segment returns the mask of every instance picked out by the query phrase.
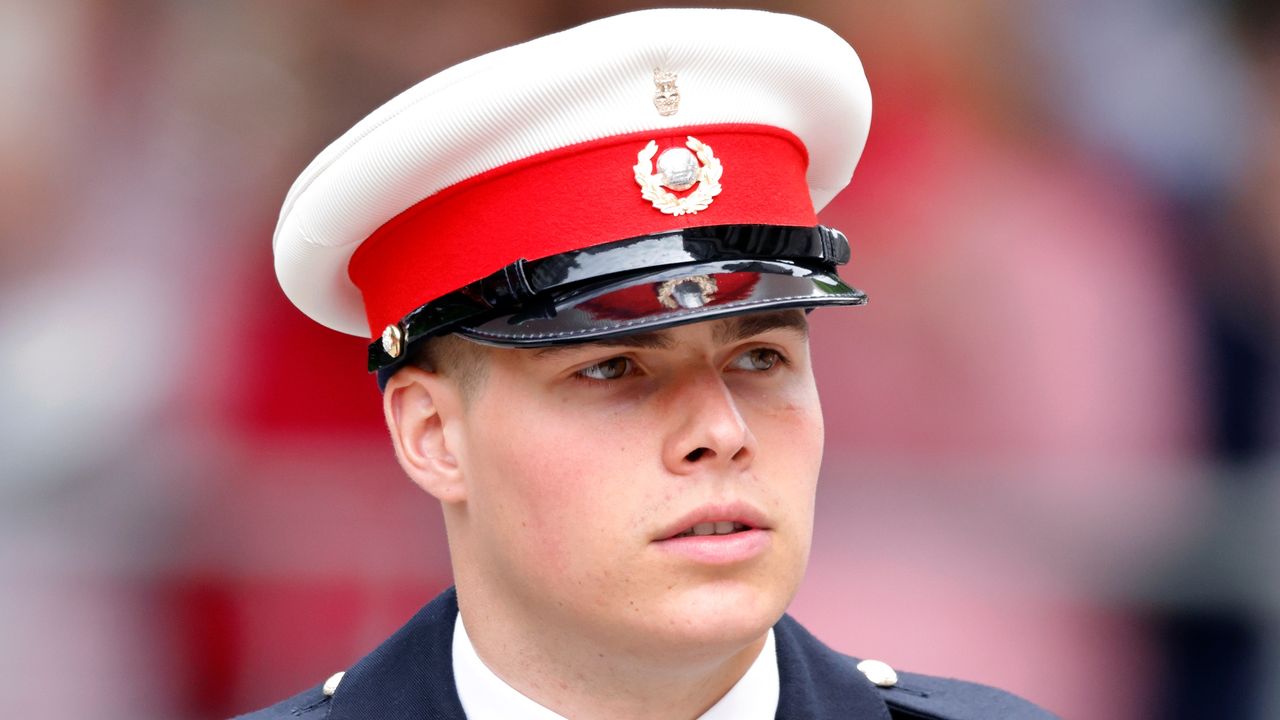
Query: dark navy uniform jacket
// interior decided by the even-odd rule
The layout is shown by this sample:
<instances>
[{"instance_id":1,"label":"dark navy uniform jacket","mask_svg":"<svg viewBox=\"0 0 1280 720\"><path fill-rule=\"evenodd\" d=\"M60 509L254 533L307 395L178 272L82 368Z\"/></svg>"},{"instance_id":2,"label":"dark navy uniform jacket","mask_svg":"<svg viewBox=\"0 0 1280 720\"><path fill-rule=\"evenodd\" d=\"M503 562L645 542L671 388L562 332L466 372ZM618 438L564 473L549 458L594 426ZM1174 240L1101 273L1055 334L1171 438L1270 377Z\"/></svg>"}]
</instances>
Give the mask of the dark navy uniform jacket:
<instances>
[{"instance_id":1,"label":"dark navy uniform jacket","mask_svg":"<svg viewBox=\"0 0 1280 720\"><path fill-rule=\"evenodd\" d=\"M777 720L1047 720L1055 716L1009 693L977 684L901 672L895 686L879 689L854 668L857 660L828 648L787 615L774 627L780 686ZM318 686L264 710L241 716L242 720L466 720L456 691L452 665L452 638L458 609L455 590L449 589L429 604L384 643L348 670L331 696Z\"/></svg>"}]
</instances>

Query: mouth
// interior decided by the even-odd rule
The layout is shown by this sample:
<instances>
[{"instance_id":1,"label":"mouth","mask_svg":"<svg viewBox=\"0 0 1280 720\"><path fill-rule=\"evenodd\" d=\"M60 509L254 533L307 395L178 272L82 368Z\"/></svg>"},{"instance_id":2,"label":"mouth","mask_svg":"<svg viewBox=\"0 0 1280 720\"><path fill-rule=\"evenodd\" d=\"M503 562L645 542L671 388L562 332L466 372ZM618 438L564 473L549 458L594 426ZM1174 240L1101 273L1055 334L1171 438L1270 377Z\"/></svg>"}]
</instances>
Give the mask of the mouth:
<instances>
[{"instance_id":1,"label":"mouth","mask_svg":"<svg viewBox=\"0 0 1280 720\"><path fill-rule=\"evenodd\" d=\"M749 505L735 503L727 505L705 506L688 514L657 535L654 541L654 548L681 563L705 567L738 567L768 554L775 539L762 513Z\"/></svg>"},{"instance_id":2,"label":"mouth","mask_svg":"<svg viewBox=\"0 0 1280 720\"><path fill-rule=\"evenodd\" d=\"M695 524L684 531L676 534L666 539L676 539L685 537L719 535L729 535L748 531L756 528L741 522L731 521L709 521Z\"/></svg>"},{"instance_id":3,"label":"mouth","mask_svg":"<svg viewBox=\"0 0 1280 720\"><path fill-rule=\"evenodd\" d=\"M763 513L750 504L743 502L730 502L701 506L685 514L655 534L653 539L659 542L689 538L707 538L711 539L770 529Z\"/></svg>"}]
</instances>

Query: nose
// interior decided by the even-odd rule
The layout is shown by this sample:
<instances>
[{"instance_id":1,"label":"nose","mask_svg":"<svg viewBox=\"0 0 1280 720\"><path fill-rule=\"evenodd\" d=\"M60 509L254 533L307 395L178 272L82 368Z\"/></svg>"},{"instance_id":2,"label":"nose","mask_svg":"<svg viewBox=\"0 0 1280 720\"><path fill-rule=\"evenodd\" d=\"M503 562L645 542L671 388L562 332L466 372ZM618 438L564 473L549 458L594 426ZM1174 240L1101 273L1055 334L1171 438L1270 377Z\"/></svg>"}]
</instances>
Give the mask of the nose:
<instances>
[{"instance_id":1,"label":"nose","mask_svg":"<svg viewBox=\"0 0 1280 720\"><path fill-rule=\"evenodd\" d=\"M740 411L734 396L718 373L709 370L686 379L673 389L668 399L670 413L676 419L665 441L663 450L664 462L670 471L677 474L691 474L711 469L724 469L749 465L756 451L756 441Z\"/></svg>"}]
</instances>

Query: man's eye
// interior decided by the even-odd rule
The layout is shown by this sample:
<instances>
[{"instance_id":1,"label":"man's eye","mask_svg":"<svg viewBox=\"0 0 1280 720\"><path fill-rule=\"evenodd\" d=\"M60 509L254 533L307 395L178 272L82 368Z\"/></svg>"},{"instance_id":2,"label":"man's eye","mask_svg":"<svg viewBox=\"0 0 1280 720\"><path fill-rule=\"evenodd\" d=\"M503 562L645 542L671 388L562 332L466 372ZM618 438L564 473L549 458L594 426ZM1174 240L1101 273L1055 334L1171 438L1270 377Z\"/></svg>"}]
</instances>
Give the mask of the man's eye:
<instances>
[{"instance_id":1,"label":"man's eye","mask_svg":"<svg viewBox=\"0 0 1280 720\"><path fill-rule=\"evenodd\" d=\"M734 369L748 371L761 372L773 369L776 365L785 361L779 352L768 348L757 348L743 353L736 357L729 366Z\"/></svg>"},{"instance_id":2,"label":"man's eye","mask_svg":"<svg viewBox=\"0 0 1280 720\"><path fill-rule=\"evenodd\" d=\"M634 372L633 360L626 357L615 357L582 369L576 373L581 377L591 380L600 380L605 381L619 379Z\"/></svg>"}]
</instances>

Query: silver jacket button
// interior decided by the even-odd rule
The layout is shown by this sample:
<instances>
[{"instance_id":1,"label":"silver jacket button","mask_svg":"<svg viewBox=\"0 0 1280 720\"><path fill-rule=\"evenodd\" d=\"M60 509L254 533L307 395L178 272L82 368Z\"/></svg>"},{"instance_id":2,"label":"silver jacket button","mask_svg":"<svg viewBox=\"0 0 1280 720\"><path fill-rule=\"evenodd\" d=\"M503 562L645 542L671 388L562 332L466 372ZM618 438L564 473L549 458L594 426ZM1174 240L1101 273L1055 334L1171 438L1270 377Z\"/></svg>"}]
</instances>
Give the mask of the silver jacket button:
<instances>
[{"instance_id":1,"label":"silver jacket button","mask_svg":"<svg viewBox=\"0 0 1280 720\"><path fill-rule=\"evenodd\" d=\"M879 687L886 688L896 686L898 679L896 672L887 664L881 661L870 659L860 661L856 666L859 671L865 675L870 682Z\"/></svg>"},{"instance_id":2,"label":"silver jacket button","mask_svg":"<svg viewBox=\"0 0 1280 720\"><path fill-rule=\"evenodd\" d=\"M336 692L341 681L345 675L345 671L340 671L330 676L324 683L322 689L323 694L327 697L332 697Z\"/></svg>"}]
</instances>

